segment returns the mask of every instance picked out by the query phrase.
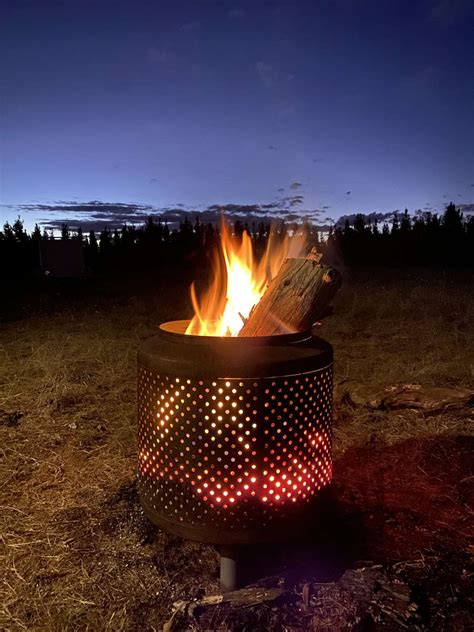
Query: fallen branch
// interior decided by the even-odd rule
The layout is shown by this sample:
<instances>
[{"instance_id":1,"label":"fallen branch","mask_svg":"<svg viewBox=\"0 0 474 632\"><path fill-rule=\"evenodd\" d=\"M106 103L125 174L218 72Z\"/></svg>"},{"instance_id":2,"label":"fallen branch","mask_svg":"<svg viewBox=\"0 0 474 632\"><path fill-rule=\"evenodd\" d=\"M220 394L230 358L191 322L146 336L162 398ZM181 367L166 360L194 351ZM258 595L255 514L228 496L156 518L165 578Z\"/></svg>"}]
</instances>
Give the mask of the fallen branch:
<instances>
[{"instance_id":1,"label":"fallen branch","mask_svg":"<svg viewBox=\"0 0 474 632\"><path fill-rule=\"evenodd\" d=\"M342 395L341 402L352 408L363 406L377 410L398 410L405 409L418 410L430 414L437 414L450 411L457 411L474 407L474 391L470 389L447 387L432 387L415 384L404 385L388 387L376 397L365 400L359 396L347 392Z\"/></svg>"},{"instance_id":2,"label":"fallen branch","mask_svg":"<svg viewBox=\"0 0 474 632\"><path fill-rule=\"evenodd\" d=\"M194 611L198 608L202 608L214 606L225 603L233 607L254 606L266 602L275 600L285 592L283 588L274 588L252 587L217 595L208 596L193 600L186 601L184 600L178 601L173 604L173 612L171 617L163 626L163 632L171 632L173 628L174 618L179 614L189 617L194 616Z\"/></svg>"},{"instance_id":3,"label":"fallen branch","mask_svg":"<svg viewBox=\"0 0 474 632\"><path fill-rule=\"evenodd\" d=\"M387 394L383 396L379 404L381 410L413 409L425 411L429 413L436 413L465 408L474 406L474 392L471 390L458 388L444 387L425 387L410 384L399 387L394 387Z\"/></svg>"}]
</instances>

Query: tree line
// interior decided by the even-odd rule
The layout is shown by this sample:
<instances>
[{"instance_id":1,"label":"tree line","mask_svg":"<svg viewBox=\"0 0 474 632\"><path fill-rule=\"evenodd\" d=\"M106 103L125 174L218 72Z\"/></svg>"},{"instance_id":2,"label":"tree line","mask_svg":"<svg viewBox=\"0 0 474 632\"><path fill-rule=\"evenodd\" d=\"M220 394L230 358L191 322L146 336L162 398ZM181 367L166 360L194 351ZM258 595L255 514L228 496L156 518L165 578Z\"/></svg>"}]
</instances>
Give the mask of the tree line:
<instances>
[{"instance_id":1,"label":"tree line","mask_svg":"<svg viewBox=\"0 0 474 632\"><path fill-rule=\"evenodd\" d=\"M446 208L442 216L431 212L420 212L412 218L406 209L404 213L395 215L391 226L385 223L381 226L361 214L356 216L352 224L347 221L344 226L336 228L329 236L328 245L332 250L339 253L344 262L350 265L373 265L458 266L474 264L474 216L464 217L460 210L451 202Z\"/></svg>"},{"instance_id":2,"label":"tree line","mask_svg":"<svg viewBox=\"0 0 474 632\"><path fill-rule=\"evenodd\" d=\"M441 216L431 212L419 213L412 218L407 211L395 216L391 225L385 223L381 226L362 214L356 216L353 222L347 220L344 226L329 227L323 231L315 225L304 225L311 241L333 261L349 265L474 265L474 217L466 217L451 203ZM92 230L86 236L80 227L72 229L65 223L61 229L61 240L79 240L82 245L87 274L132 276L183 265L205 267L220 238L219 225L201 223L198 217L193 223L186 218L177 228L172 229L159 218L149 217L142 227L125 225L118 229L103 228L98 235ZM5 223L0 233L0 278L23 278L41 275L41 243L55 238L53 234L36 226L30 234L25 230L23 221L19 217L13 224ZM245 231L250 235L257 253L263 252L271 231L281 238L288 232L302 229L296 224L256 222L250 224L237 220L233 225L233 234L240 235Z\"/></svg>"}]
</instances>

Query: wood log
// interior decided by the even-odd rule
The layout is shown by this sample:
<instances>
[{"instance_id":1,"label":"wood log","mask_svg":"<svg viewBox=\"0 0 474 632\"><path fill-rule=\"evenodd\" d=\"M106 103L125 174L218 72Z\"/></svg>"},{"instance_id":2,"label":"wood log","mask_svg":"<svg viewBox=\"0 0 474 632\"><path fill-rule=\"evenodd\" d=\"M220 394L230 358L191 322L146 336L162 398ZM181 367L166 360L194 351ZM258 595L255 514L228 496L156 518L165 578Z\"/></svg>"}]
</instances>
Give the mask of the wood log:
<instances>
[{"instance_id":1,"label":"wood log","mask_svg":"<svg viewBox=\"0 0 474 632\"><path fill-rule=\"evenodd\" d=\"M424 386L417 384L406 384L388 387L374 396L365 398L353 393L345 392L341 398L341 402L351 408L364 407L374 410L386 411L391 410L418 410L426 414L438 414L453 411L473 414L474 406L474 389L451 387L438 387Z\"/></svg>"},{"instance_id":2,"label":"wood log","mask_svg":"<svg viewBox=\"0 0 474 632\"><path fill-rule=\"evenodd\" d=\"M379 410L399 410L404 409L419 410L429 414L436 414L444 412L455 411L461 410L465 408L472 408L474 405L474 393L473 389L469 389L453 387L437 387L423 386L415 384L408 384L387 389L387 393L383 395L378 404Z\"/></svg>"},{"instance_id":3,"label":"wood log","mask_svg":"<svg viewBox=\"0 0 474 632\"><path fill-rule=\"evenodd\" d=\"M341 284L341 275L337 270L319 263L320 256L313 252L306 258L294 258L285 260L280 270L276 276L270 283L261 299L253 309L238 335L243 337L266 336L285 333L308 331L316 321L326 315L328 305L334 297Z\"/></svg>"},{"instance_id":4,"label":"wood log","mask_svg":"<svg viewBox=\"0 0 474 632\"><path fill-rule=\"evenodd\" d=\"M173 613L171 617L163 626L163 632L171 632L178 627L174 625L177 615L184 615L184 617L194 617L195 611L211 607L226 604L233 608L256 606L263 603L275 600L285 594L284 588L266 588L257 586L238 590L222 594L205 596L199 599L178 601L173 604ZM180 626L179 629L185 629Z\"/></svg>"}]
</instances>

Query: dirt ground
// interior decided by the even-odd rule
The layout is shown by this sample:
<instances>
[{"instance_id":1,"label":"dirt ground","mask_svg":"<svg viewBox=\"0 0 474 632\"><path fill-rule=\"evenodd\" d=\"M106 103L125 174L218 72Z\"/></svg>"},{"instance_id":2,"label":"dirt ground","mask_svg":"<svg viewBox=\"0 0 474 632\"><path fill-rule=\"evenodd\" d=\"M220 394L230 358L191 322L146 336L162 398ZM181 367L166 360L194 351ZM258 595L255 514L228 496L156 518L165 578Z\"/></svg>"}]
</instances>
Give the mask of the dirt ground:
<instances>
[{"instance_id":1,"label":"dirt ground","mask_svg":"<svg viewBox=\"0 0 474 632\"><path fill-rule=\"evenodd\" d=\"M322 527L309 540L245 551L242 563L247 585L281 589L279 597L251 606L217 605L174 614L170 628L176 630L260 631L424 630L453 632L472 629L473 596L473 407L428 414L414 409L384 410L364 404L388 387L403 384L472 388L474 383L474 302L471 273L456 271L398 271L346 273L345 285L337 301L336 314L322 323L321 333L335 348L334 482ZM164 281L149 291L109 292L106 297L96 290L78 299L64 298L60 292L47 292L40 301L12 312L0 332L0 491L1 559L0 630L161 630L174 613L173 603L218 593L218 554L213 547L181 540L152 526L141 512L135 481L136 447L136 351L140 341L153 334L160 321L190 315L186 288Z\"/></svg>"}]
</instances>

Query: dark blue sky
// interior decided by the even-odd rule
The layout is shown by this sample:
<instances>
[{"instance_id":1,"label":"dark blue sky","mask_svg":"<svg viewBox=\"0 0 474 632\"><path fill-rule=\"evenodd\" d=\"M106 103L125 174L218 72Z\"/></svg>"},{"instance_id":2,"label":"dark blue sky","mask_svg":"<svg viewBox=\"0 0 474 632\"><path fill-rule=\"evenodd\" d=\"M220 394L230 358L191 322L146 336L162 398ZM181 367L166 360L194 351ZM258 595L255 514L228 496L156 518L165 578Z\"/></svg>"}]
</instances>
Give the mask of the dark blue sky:
<instances>
[{"instance_id":1,"label":"dark blue sky","mask_svg":"<svg viewBox=\"0 0 474 632\"><path fill-rule=\"evenodd\" d=\"M91 0L1 0L1 146L0 213L6 218L16 217L19 209L29 225L40 218L73 216L63 201L79 204L92 200L166 208L178 206L204 208L211 204L267 204L296 193L304 197L291 207L298 211L320 209L335 217L356 211L389 211L407 206L411 210L427 207L439 210L450 200L467 204L474 201L474 2L470 0L334 0L306 2L144 1Z\"/></svg>"}]
</instances>

